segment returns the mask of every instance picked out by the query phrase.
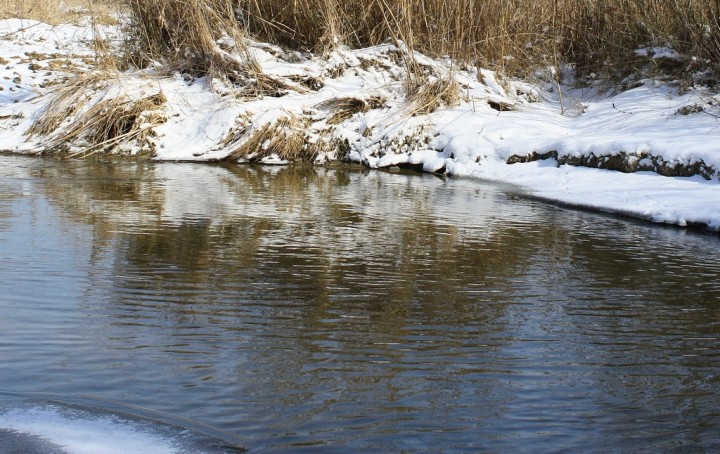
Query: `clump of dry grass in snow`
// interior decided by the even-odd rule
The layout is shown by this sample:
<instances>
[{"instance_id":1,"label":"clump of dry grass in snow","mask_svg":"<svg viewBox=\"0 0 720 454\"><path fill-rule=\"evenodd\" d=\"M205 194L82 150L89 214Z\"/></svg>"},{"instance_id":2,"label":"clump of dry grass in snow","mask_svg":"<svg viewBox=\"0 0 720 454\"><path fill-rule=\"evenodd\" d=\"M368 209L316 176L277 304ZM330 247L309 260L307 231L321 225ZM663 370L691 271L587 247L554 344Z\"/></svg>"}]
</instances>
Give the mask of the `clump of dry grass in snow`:
<instances>
[{"instance_id":1,"label":"clump of dry grass in snow","mask_svg":"<svg viewBox=\"0 0 720 454\"><path fill-rule=\"evenodd\" d=\"M296 114L289 112L274 120L256 128L242 128L232 134L232 138L225 141L232 150L224 160L231 161L259 162L265 159L273 158L285 161L291 161L306 158L311 159L315 156L307 156L306 137L306 132L308 125L307 120Z\"/></svg>"},{"instance_id":2,"label":"clump of dry grass in snow","mask_svg":"<svg viewBox=\"0 0 720 454\"><path fill-rule=\"evenodd\" d=\"M426 80L413 87L408 96L407 101L407 108L410 115L424 115L432 113L441 107L453 107L458 105L462 99L462 90L459 84L452 74L443 77L439 77Z\"/></svg>"},{"instance_id":3,"label":"clump of dry grass in snow","mask_svg":"<svg viewBox=\"0 0 720 454\"><path fill-rule=\"evenodd\" d=\"M90 101L92 91L106 89L108 85L109 74L99 71L94 71L82 76L78 77L72 81L57 86L50 94L46 95L50 100L37 119L27 132L28 136L47 136L59 129L62 123L71 118Z\"/></svg>"},{"instance_id":4,"label":"clump of dry grass in snow","mask_svg":"<svg viewBox=\"0 0 720 454\"><path fill-rule=\"evenodd\" d=\"M319 109L328 110L332 112L327 119L328 125L337 125L351 118L358 113L365 113L373 109L377 109L383 107L386 101L382 96L372 96L366 99L354 97L347 97L333 98L318 104L315 107Z\"/></svg>"},{"instance_id":5,"label":"clump of dry grass in snow","mask_svg":"<svg viewBox=\"0 0 720 454\"><path fill-rule=\"evenodd\" d=\"M27 136L39 138L38 148L41 152L69 150L73 147L81 147L81 151L72 154L72 156L88 156L96 152L111 149L117 149L133 143L142 148L147 148L151 146L146 140L152 133L152 127L167 121L161 109L167 100L161 91L143 95L143 90L123 90L116 77L103 72L97 72L79 78L69 85L60 86L57 90L49 94L50 100L36 121L27 132Z\"/></svg>"}]
</instances>

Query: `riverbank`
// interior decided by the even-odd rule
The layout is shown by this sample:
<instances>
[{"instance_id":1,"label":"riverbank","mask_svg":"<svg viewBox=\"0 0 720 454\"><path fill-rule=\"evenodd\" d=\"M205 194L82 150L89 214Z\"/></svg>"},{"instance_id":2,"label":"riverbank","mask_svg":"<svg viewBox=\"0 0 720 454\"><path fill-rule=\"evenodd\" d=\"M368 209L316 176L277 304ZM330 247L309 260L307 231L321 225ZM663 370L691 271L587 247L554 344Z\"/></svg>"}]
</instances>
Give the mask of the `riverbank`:
<instances>
[{"instance_id":1,"label":"riverbank","mask_svg":"<svg viewBox=\"0 0 720 454\"><path fill-rule=\"evenodd\" d=\"M446 60L429 58L396 43L355 50L339 47L320 57L253 41L244 44L259 66L255 79L239 85L222 78L195 77L157 65L121 71L102 60L124 38L120 28L91 24L53 26L33 21L13 19L0 21L0 146L3 150L31 154L59 152L78 157L108 152L151 156L158 160L259 162L279 165L294 159L308 159L320 164L337 161L359 162L370 168L411 167L455 177L479 178L517 185L533 197L681 226L697 225L720 231L720 95L702 87L681 87L671 81L640 80L611 94L593 87L581 89L561 85L553 71L537 72L531 81L510 80L488 70L457 66ZM408 89L408 54L421 69L424 82L413 91ZM660 64L676 57L669 49L645 49L647 58ZM218 40L217 49L231 59L232 39Z\"/></svg>"}]
</instances>

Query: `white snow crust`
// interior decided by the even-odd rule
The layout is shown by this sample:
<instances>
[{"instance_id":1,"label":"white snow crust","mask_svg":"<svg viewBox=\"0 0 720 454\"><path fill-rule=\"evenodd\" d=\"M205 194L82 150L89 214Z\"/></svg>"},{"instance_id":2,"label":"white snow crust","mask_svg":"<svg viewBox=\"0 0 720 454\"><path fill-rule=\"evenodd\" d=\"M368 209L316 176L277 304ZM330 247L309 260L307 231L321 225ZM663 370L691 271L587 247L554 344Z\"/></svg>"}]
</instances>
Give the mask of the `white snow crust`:
<instances>
[{"instance_id":1,"label":"white snow crust","mask_svg":"<svg viewBox=\"0 0 720 454\"><path fill-rule=\"evenodd\" d=\"M21 433L36 436L60 447L69 454L115 454L122 452L144 454L173 454L178 452L172 440L153 433L139 425L135 425L107 416L99 416L82 418L49 406L20 409L13 409L0 413L0 428L12 430Z\"/></svg>"}]
</instances>

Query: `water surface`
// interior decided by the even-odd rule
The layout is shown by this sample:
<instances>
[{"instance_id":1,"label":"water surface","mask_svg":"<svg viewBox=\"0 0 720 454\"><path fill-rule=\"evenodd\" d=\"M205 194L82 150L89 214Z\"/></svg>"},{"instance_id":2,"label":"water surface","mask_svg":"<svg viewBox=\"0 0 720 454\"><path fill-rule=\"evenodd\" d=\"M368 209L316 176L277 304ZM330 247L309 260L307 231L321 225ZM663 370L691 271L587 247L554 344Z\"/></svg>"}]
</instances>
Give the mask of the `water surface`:
<instances>
[{"instance_id":1,"label":"water surface","mask_svg":"<svg viewBox=\"0 0 720 454\"><path fill-rule=\"evenodd\" d=\"M720 241L718 237L559 208L524 199L482 182L421 175L304 167L262 168L104 160L81 161L0 156L0 390L11 400L41 395L72 403L81 397L105 413L119 404L161 423L180 425L240 441L252 452L483 451L499 452L720 450Z\"/></svg>"}]
</instances>

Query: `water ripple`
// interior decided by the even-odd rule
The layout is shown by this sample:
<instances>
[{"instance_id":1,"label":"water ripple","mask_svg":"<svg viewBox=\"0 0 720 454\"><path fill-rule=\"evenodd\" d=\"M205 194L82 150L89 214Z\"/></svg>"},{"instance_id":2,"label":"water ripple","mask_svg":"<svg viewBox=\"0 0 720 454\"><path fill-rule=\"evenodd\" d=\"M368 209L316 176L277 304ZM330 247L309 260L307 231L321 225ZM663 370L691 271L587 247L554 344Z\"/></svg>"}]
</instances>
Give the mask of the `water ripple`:
<instances>
[{"instance_id":1,"label":"water ripple","mask_svg":"<svg viewBox=\"0 0 720 454\"><path fill-rule=\"evenodd\" d=\"M251 450L306 451L553 451L711 449L718 447L720 376L717 371L720 331L719 238L553 207L508 196L498 188L467 180L440 180L433 176L296 167L266 171L261 168L119 162L57 161L0 156L0 354L4 360L0 376L5 391L24 392L42 390L64 395L93 394L200 421L246 440Z\"/></svg>"}]
</instances>

